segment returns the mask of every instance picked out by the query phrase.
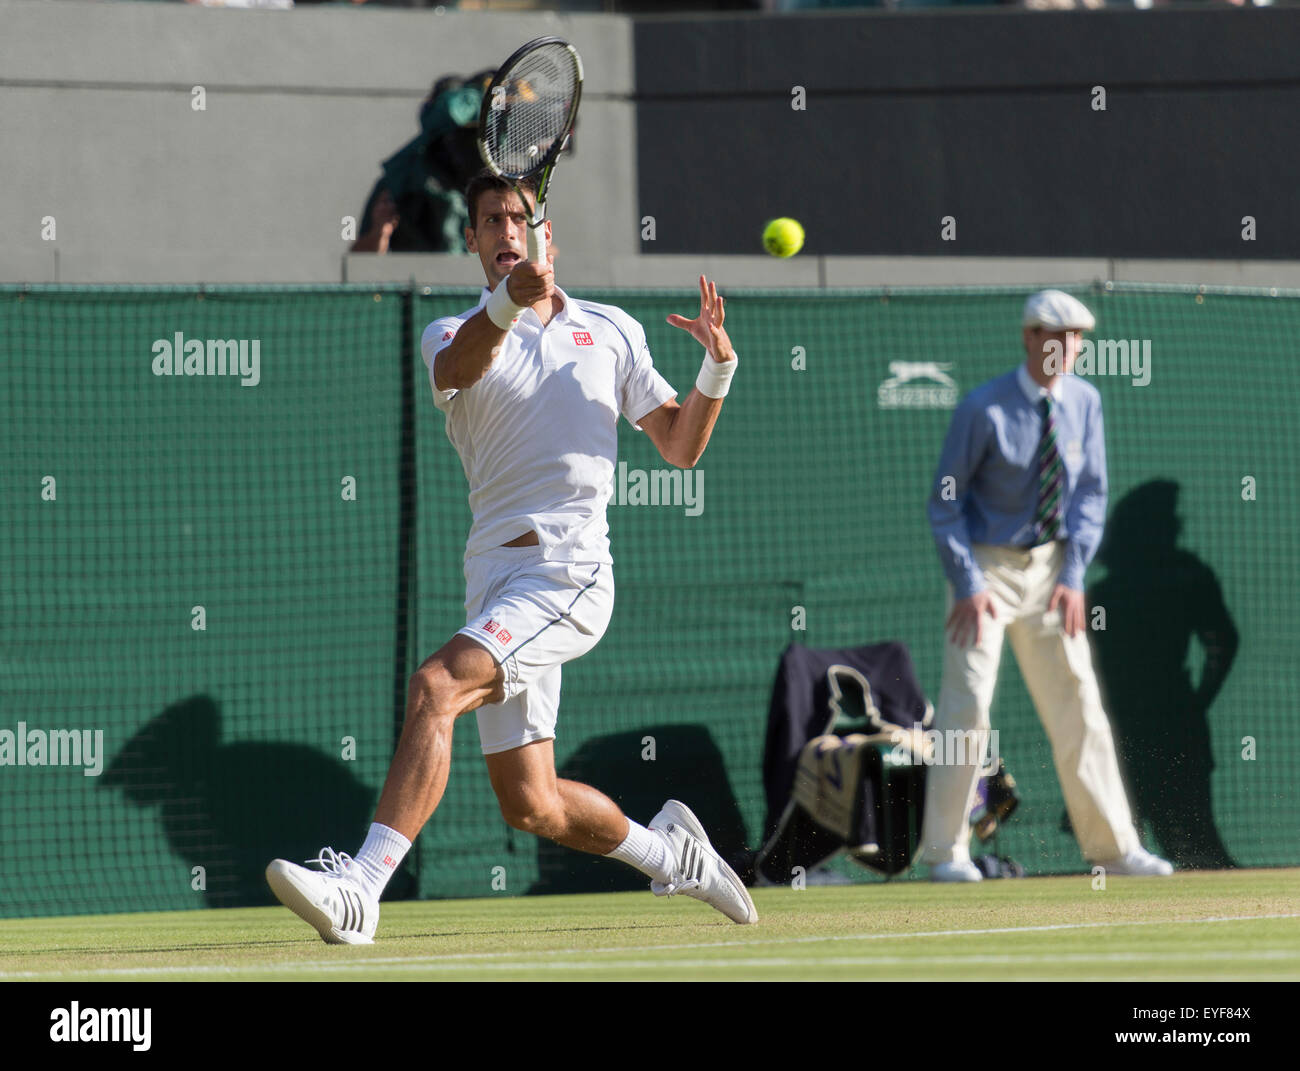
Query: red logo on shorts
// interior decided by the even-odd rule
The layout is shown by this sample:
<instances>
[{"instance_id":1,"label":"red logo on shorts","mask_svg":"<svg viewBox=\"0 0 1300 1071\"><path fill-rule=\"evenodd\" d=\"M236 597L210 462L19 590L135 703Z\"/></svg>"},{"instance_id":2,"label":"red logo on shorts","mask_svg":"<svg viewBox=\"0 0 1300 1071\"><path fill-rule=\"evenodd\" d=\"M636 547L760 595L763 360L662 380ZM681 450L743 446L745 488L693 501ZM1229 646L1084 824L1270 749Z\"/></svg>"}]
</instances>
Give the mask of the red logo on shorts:
<instances>
[{"instance_id":1,"label":"red logo on shorts","mask_svg":"<svg viewBox=\"0 0 1300 1071\"><path fill-rule=\"evenodd\" d=\"M590 346L594 345L591 335L587 332L579 332L575 331L573 334L575 344L582 346Z\"/></svg>"},{"instance_id":2,"label":"red logo on shorts","mask_svg":"<svg viewBox=\"0 0 1300 1071\"><path fill-rule=\"evenodd\" d=\"M491 634L496 632L499 624L491 619L482 626L483 630Z\"/></svg>"},{"instance_id":3,"label":"red logo on shorts","mask_svg":"<svg viewBox=\"0 0 1300 1071\"><path fill-rule=\"evenodd\" d=\"M504 645L509 643L511 639L511 635L508 630L502 629L499 633L497 637L500 643Z\"/></svg>"}]
</instances>

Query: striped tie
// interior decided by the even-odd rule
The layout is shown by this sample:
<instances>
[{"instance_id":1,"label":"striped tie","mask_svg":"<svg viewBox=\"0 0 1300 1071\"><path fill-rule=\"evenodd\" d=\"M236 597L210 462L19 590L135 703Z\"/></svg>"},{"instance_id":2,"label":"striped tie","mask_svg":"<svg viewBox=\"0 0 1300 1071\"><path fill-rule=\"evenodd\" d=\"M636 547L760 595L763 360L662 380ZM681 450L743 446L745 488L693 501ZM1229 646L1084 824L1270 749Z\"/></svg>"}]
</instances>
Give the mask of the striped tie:
<instances>
[{"instance_id":1,"label":"striped tie","mask_svg":"<svg viewBox=\"0 0 1300 1071\"><path fill-rule=\"evenodd\" d=\"M1064 485L1064 474L1063 465L1057 447L1052 398L1050 394L1042 398L1041 407L1043 425L1036 456L1038 479L1038 491L1034 522L1034 545L1057 539L1061 522L1061 508Z\"/></svg>"}]
</instances>

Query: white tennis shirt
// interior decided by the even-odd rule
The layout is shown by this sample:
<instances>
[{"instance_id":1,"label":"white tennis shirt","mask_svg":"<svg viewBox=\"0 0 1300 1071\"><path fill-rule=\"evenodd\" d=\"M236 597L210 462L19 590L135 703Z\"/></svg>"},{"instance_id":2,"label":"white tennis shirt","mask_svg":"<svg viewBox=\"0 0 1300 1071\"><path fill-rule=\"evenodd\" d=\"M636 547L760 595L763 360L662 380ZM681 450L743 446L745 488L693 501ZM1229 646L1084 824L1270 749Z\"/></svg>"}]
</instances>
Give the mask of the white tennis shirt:
<instances>
[{"instance_id":1,"label":"white tennis shirt","mask_svg":"<svg viewBox=\"0 0 1300 1071\"><path fill-rule=\"evenodd\" d=\"M611 562L606 514L617 456L617 423L620 413L633 425L677 394L654 367L643 329L632 317L616 307L575 300L556 288L564 306L544 328L531 307L522 313L484 377L469 389L440 391L434 382L434 357L484 304L491 293L485 288L476 308L434 321L423 332L421 347L437 407L445 414L447 436L458 452L469 484L473 523L466 546L467 559L534 530L546 560Z\"/></svg>"}]
</instances>

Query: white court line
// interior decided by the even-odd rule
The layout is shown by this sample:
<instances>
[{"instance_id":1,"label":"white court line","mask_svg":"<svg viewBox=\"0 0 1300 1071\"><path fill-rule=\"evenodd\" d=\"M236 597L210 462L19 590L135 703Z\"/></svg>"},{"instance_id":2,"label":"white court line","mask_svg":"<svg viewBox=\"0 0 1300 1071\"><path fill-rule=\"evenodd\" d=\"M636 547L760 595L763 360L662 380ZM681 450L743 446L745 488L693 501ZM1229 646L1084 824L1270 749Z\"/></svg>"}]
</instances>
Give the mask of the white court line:
<instances>
[{"instance_id":1,"label":"white court line","mask_svg":"<svg viewBox=\"0 0 1300 1071\"><path fill-rule=\"evenodd\" d=\"M492 967L491 960L512 959L507 967L559 967L563 965L523 959L529 956L611 955L718 948L755 948L773 945L1012 934L1136 926L1182 925L1300 918L1300 913L1217 917L1175 920L1141 920L1044 925L1036 926L878 934L831 935L642 946L622 946L580 949L542 949L519 952L454 953L409 957L372 957L340 962L313 960L277 963L252 963L240 966L206 965L143 967L0 972L0 979L35 978L74 974L80 977L104 977L136 975L261 973L298 970L339 971L363 969L378 965L394 965L406 970L428 965ZM708 965L742 965L745 961L732 958L707 961ZM684 961L649 961L652 966L682 966ZM829 961L790 960L794 964L815 965ZM966 957L948 958L941 962L975 962ZM611 966L622 965L615 961L590 961ZM899 962L915 962L914 957L903 957ZM213 952L221 951L223 946L213 945Z\"/></svg>"},{"instance_id":2,"label":"white court line","mask_svg":"<svg viewBox=\"0 0 1300 1071\"><path fill-rule=\"evenodd\" d=\"M1300 961L1300 951L1262 950L1253 952L1118 953L1022 954L931 956L850 956L821 958L814 960L774 956L689 960L640 960L616 959L557 962L516 961L431 963L408 959L385 964L382 972L407 971L538 971L640 970L723 969L775 967L820 968L840 966L928 966L1070 964L1113 964L1151 961L1155 957L1160 963L1216 961ZM183 973L187 972L236 974L284 971L291 974L295 964L253 965L243 967L189 968L182 967L121 969L111 973L124 974ZM369 971L385 961L363 959L350 962L324 964L318 971L344 973ZM10 977L40 977L38 972L24 972Z\"/></svg>"},{"instance_id":3,"label":"white court line","mask_svg":"<svg viewBox=\"0 0 1300 1071\"><path fill-rule=\"evenodd\" d=\"M1148 962L1157 957L1160 964L1178 961L1224 960L1233 962L1249 960L1291 960L1300 962L1300 951L1262 950L1257 952L1155 953L1082 953L1065 955L1045 954L1012 954L961 956L852 956L821 958L814 960L785 957L749 957L691 960L607 960L562 962L532 961L425 964L405 962L384 968L385 973L395 970L573 971L621 969L734 969L738 967L794 967L818 969L830 966L940 965L949 967L970 964L990 965ZM373 960L338 965L343 970L364 970Z\"/></svg>"}]
</instances>

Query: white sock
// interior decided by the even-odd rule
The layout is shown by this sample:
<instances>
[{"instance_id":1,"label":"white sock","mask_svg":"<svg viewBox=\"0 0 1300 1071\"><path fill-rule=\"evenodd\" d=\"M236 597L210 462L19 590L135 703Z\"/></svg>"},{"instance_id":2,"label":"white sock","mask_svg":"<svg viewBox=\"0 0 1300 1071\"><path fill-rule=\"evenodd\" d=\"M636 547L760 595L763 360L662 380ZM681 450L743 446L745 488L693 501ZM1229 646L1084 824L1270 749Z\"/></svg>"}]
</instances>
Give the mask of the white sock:
<instances>
[{"instance_id":1,"label":"white sock","mask_svg":"<svg viewBox=\"0 0 1300 1071\"><path fill-rule=\"evenodd\" d=\"M399 832L379 823L372 823L364 845L354 858L350 873L377 899L411 847L410 842Z\"/></svg>"},{"instance_id":2,"label":"white sock","mask_svg":"<svg viewBox=\"0 0 1300 1071\"><path fill-rule=\"evenodd\" d=\"M664 834L647 828L629 819L629 831L626 839L605 856L626 862L654 880L665 882L671 880L674 857L669 841Z\"/></svg>"}]
</instances>

